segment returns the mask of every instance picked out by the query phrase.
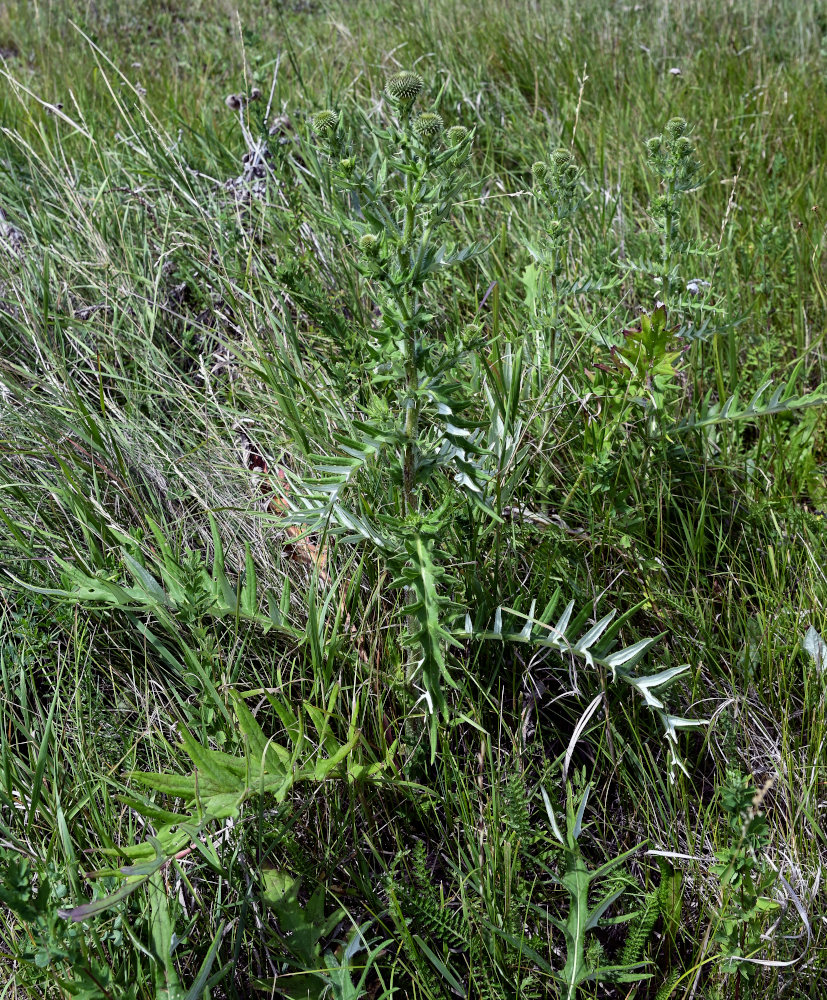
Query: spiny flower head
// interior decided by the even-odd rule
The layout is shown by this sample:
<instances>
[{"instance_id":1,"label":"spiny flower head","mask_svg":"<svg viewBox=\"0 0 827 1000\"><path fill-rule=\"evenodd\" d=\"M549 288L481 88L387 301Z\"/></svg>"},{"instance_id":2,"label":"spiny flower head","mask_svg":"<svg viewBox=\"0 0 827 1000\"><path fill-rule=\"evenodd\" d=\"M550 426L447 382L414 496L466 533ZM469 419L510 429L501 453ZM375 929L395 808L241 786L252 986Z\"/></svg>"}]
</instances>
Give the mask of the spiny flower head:
<instances>
[{"instance_id":1,"label":"spiny flower head","mask_svg":"<svg viewBox=\"0 0 827 1000\"><path fill-rule=\"evenodd\" d=\"M658 135L647 139L645 144L649 158L657 157L661 150L662 142L662 136Z\"/></svg>"},{"instance_id":2,"label":"spiny flower head","mask_svg":"<svg viewBox=\"0 0 827 1000\"><path fill-rule=\"evenodd\" d=\"M569 167L572 164L573 160L572 154L567 150L563 148L558 148L552 153L551 160L553 165L557 171L562 171Z\"/></svg>"},{"instance_id":3,"label":"spiny flower head","mask_svg":"<svg viewBox=\"0 0 827 1000\"><path fill-rule=\"evenodd\" d=\"M430 112L422 112L415 120L413 124L414 130L419 138L426 143L432 143L436 138L444 130L444 122L442 118L438 113Z\"/></svg>"},{"instance_id":4,"label":"spiny flower head","mask_svg":"<svg viewBox=\"0 0 827 1000\"><path fill-rule=\"evenodd\" d=\"M684 118L676 117L669 120L665 127L665 132L668 137L674 141L684 135L688 128L688 124Z\"/></svg>"},{"instance_id":5,"label":"spiny flower head","mask_svg":"<svg viewBox=\"0 0 827 1000\"><path fill-rule=\"evenodd\" d=\"M417 73L405 70L393 75L388 80L386 86L386 92L393 101L403 106L411 106L424 89L424 81Z\"/></svg>"},{"instance_id":6,"label":"spiny flower head","mask_svg":"<svg viewBox=\"0 0 827 1000\"><path fill-rule=\"evenodd\" d=\"M464 141L468 135L468 129L461 125L454 125L446 132L446 139L449 146L451 147L460 145Z\"/></svg>"},{"instance_id":7,"label":"spiny flower head","mask_svg":"<svg viewBox=\"0 0 827 1000\"><path fill-rule=\"evenodd\" d=\"M549 165L544 161L535 161L532 166L532 173L536 180L541 183L547 179L549 172Z\"/></svg>"},{"instance_id":8,"label":"spiny flower head","mask_svg":"<svg viewBox=\"0 0 827 1000\"><path fill-rule=\"evenodd\" d=\"M693 145L690 139L685 136L681 136L675 143L674 148L677 155L683 159L693 155Z\"/></svg>"},{"instance_id":9,"label":"spiny flower head","mask_svg":"<svg viewBox=\"0 0 827 1000\"><path fill-rule=\"evenodd\" d=\"M326 136L337 128L339 121L339 116L334 110L326 109L312 115L311 120L311 124L314 131L321 136Z\"/></svg>"},{"instance_id":10,"label":"spiny flower head","mask_svg":"<svg viewBox=\"0 0 827 1000\"><path fill-rule=\"evenodd\" d=\"M375 235L370 233L366 233L359 239L358 244L360 251L369 257L374 258L378 255L380 247L380 239Z\"/></svg>"}]
</instances>

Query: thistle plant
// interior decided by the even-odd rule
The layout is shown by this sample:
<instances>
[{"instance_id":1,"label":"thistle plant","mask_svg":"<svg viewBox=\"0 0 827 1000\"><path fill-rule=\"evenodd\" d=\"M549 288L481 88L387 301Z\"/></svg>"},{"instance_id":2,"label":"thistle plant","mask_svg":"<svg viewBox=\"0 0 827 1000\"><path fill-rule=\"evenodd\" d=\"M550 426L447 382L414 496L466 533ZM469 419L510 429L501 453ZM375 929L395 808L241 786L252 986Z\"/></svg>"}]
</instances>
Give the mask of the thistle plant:
<instances>
[{"instance_id":1,"label":"thistle plant","mask_svg":"<svg viewBox=\"0 0 827 1000\"><path fill-rule=\"evenodd\" d=\"M310 118L316 142L307 146L306 163L328 201L325 224L332 222L356 254L365 292L381 320L378 327L364 331L370 369L363 395L368 405L335 438L345 456L335 462L319 460L321 477L308 479L294 518L370 544L389 562L394 587L406 591L408 627L403 640L413 651L407 667L408 681L421 684L423 697L432 716L447 709L441 681L450 683L443 649L453 641L444 623L454 606L446 595L450 582L444 566L451 555L435 547L435 538L444 535L454 506L467 501L484 511L487 475L483 469L484 452L460 382L451 376L463 363L466 348L458 337L455 346L445 345L432 333L437 311L433 290L449 267L468 261L483 250L479 242L457 249L450 242L450 213L469 185L466 169L474 133L459 124L447 129L438 108L415 109L426 85L419 75L406 70L389 78L385 90L392 114L381 128L357 114L348 122L342 113L323 109ZM349 480L361 473L381 477L389 502L380 510L367 512L358 500L347 506L342 492Z\"/></svg>"},{"instance_id":2,"label":"thistle plant","mask_svg":"<svg viewBox=\"0 0 827 1000\"><path fill-rule=\"evenodd\" d=\"M614 966L592 965L589 960L588 938L589 932L596 930L605 913L623 894L625 887L595 893L594 884L615 870L637 850L636 848L612 858L596 870L591 870L586 863L579 842L584 826L584 817L591 786L587 786L579 801L575 804L571 782L567 788L565 833L558 824L548 794L541 789L552 831L562 851L564 859L563 875L554 878L566 891L569 897L569 909L565 920L551 917L551 921L564 935L566 950L566 962L562 971L551 973L561 986L562 995L568 1000L574 1000L584 983L606 981L633 982L648 979L649 973L639 971L641 963L635 957L629 962Z\"/></svg>"},{"instance_id":3,"label":"thistle plant","mask_svg":"<svg viewBox=\"0 0 827 1000\"><path fill-rule=\"evenodd\" d=\"M649 138L646 143L647 158L650 168L660 182L661 192L653 199L651 210L660 238L660 266L656 269L655 280L659 284L661 298L670 304L674 294L682 293L685 286L679 274L677 263L679 256L695 253L709 254L708 246L695 246L682 235L681 228L682 203L686 194L698 190L702 183L700 163L696 156L695 147L689 135L689 126L685 119L676 117L667 122L662 133ZM695 294L702 288L699 279L694 279Z\"/></svg>"}]
</instances>

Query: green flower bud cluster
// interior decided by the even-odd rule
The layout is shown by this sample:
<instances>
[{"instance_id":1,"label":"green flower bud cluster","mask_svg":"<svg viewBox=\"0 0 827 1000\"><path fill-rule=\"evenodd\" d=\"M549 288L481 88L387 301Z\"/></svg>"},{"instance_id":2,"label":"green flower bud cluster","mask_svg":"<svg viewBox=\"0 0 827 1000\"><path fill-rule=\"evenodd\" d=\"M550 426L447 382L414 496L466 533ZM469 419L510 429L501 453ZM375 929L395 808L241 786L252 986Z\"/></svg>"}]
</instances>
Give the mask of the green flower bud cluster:
<instances>
[{"instance_id":1,"label":"green flower bud cluster","mask_svg":"<svg viewBox=\"0 0 827 1000\"><path fill-rule=\"evenodd\" d=\"M662 149L663 139L662 135L657 135L646 140L645 144L648 158L653 161L660 154Z\"/></svg>"},{"instance_id":2,"label":"green flower bud cluster","mask_svg":"<svg viewBox=\"0 0 827 1000\"><path fill-rule=\"evenodd\" d=\"M554 171L560 174L572 170L576 171L576 166L572 154L567 150L563 148L559 148L552 153L551 161Z\"/></svg>"},{"instance_id":3,"label":"green flower bud cluster","mask_svg":"<svg viewBox=\"0 0 827 1000\"><path fill-rule=\"evenodd\" d=\"M693 145L690 139L684 136L682 136L675 141L674 146L674 150L680 159L685 159L693 155L694 149Z\"/></svg>"},{"instance_id":4,"label":"green flower bud cluster","mask_svg":"<svg viewBox=\"0 0 827 1000\"><path fill-rule=\"evenodd\" d=\"M466 325L459 334L459 343L463 350L473 350L479 347L485 340L485 335L483 327L478 324L471 323Z\"/></svg>"},{"instance_id":5,"label":"green flower bud cluster","mask_svg":"<svg viewBox=\"0 0 827 1000\"><path fill-rule=\"evenodd\" d=\"M445 133L445 124L441 115L435 111L421 111L412 121L408 118L415 103L422 93L425 85L421 76L413 71L403 70L390 77L386 82L385 93L398 112L403 116L407 125L397 137L400 149L407 150L417 142L426 147L433 147L439 138L444 133L446 151L456 149L455 154L446 156L454 166L461 166L468 158L470 150L466 141L470 133L466 127L459 125L453 126ZM442 156L439 162L446 162L446 157Z\"/></svg>"},{"instance_id":6,"label":"green flower bud cluster","mask_svg":"<svg viewBox=\"0 0 827 1000\"><path fill-rule=\"evenodd\" d=\"M467 141L470 135L469 131L466 127L459 125L455 125L448 129L446 136L446 145L449 149L453 148L457 150L451 158L451 162L456 166L462 166L470 157L471 146Z\"/></svg>"},{"instance_id":7,"label":"green flower bud cluster","mask_svg":"<svg viewBox=\"0 0 827 1000\"><path fill-rule=\"evenodd\" d=\"M581 173L573 156L568 149L559 148L553 151L548 161L538 161L533 164L532 169L537 193L548 203L557 219L570 218L576 211L582 201L580 185Z\"/></svg>"},{"instance_id":8,"label":"green flower bud cluster","mask_svg":"<svg viewBox=\"0 0 827 1000\"><path fill-rule=\"evenodd\" d=\"M685 119L676 117L668 121L664 128L663 133L649 138L645 143L648 159L651 167L662 179L668 181L675 191L688 191L697 186L700 174L700 165L695 158L694 144L687 134L689 127Z\"/></svg>"}]
</instances>

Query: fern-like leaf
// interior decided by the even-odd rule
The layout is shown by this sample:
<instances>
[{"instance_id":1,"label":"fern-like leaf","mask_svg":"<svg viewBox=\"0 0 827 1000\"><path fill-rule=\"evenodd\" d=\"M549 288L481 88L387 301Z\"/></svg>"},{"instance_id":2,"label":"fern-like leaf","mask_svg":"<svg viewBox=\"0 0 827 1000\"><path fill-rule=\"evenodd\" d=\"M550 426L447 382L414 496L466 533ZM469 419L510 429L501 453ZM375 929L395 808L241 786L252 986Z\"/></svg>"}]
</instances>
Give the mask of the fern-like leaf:
<instances>
[{"instance_id":1,"label":"fern-like leaf","mask_svg":"<svg viewBox=\"0 0 827 1000\"><path fill-rule=\"evenodd\" d=\"M647 894L642 908L637 914L629 926L620 963L625 966L637 964L642 957L644 949L654 928L660 909L659 891L655 890Z\"/></svg>"}]
</instances>

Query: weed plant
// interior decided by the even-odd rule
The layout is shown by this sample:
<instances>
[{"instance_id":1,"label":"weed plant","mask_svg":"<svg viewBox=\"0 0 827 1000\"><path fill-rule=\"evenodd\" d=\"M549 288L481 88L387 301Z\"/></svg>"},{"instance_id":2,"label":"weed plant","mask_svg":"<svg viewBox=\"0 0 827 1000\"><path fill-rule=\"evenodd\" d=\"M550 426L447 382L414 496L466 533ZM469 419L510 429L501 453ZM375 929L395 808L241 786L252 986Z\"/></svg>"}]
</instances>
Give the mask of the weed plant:
<instances>
[{"instance_id":1,"label":"weed plant","mask_svg":"<svg viewBox=\"0 0 827 1000\"><path fill-rule=\"evenodd\" d=\"M819 3L478 3L459 0L243 5L232 15L220 3L10 2L0 10L0 685L0 981L7 996L380 998L674 998L821 997L824 990L824 461L824 133L827 21Z\"/></svg>"}]
</instances>

